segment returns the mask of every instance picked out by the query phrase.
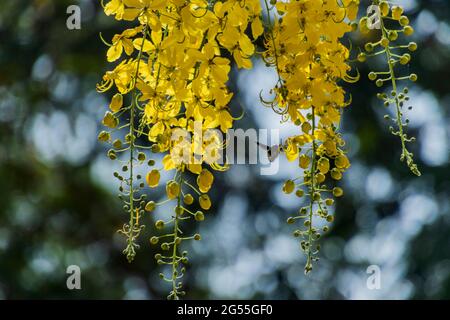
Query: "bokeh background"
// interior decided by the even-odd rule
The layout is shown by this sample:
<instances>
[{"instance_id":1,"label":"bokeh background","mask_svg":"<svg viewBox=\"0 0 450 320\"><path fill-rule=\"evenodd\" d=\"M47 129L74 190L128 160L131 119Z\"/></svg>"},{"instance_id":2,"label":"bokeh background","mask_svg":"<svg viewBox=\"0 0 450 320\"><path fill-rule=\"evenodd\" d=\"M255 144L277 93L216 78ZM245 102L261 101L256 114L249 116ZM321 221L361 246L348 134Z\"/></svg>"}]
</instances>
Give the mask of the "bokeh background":
<instances>
[{"instance_id":1,"label":"bokeh background","mask_svg":"<svg viewBox=\"0 0 450 320\"><path fill-rule=\"evenodd\" d=\"M450 299L450 171L449 160L450 46L449 5L447 0L403 0L394 2L404 5L416 31L413 39L420 45L409 68L420 76L419 81L411 87L410 133L418 137L418 141L411 146L423 174L420 178L411 175L405 165L399 162L400 146L397 138L389 134L383 117L385 110L375 98L377 88L365 78L371 68L377 68L377 60L358 67L363 76L359 84L347 86L353 97L353 104L345 113L343 124L352 165L342 184L347 193L335 207L336 219L329 234L322 239L321 259L310 276L303 275L304 257L284 220L300 205L294 197L285 196L281 191L282 180L295 174L295 164L281 163L280 173L275 176L260 176L260 166L234 165L228 172L216 175L216 182L212 192L213 208L199 228L204 240L190 245L191 264L185 278L189 298L290 299ZM126 219L116 195L116 186L112 174L115 165L105 157L106 147L95 141L109 96L96 93L95 86L108 66L105 57L106 49L99 37L100 31L107 40L124 26L103 14L97 0L7 0L0 2L0 299L44 298L131 299L159 299L165 297L168 287L157 278L160 271L153 258L154 252L148 241L153 230L152 221L164 211L144 218L147 224L135 262L130 265L121 253L125 242L116 232ZM254 70L233 73L230 84L237 97L232 107L236 115L240 113L239 100L247 110L246 116L235 124L242 128L281 128L281 136L287 136L292 128L280 124L279 119L259 104L259 89L270 88L274 75L256 60ZM82 271L82 291L66 289L66 266L78 264ZM66 27L66 8L73 3L82 8L82 29L70 31ZM367 290L367 267L373 263L381 268L381 290ZM355 48L362 43L356 36L352 41Z\"/></svg>"}]
</instances>

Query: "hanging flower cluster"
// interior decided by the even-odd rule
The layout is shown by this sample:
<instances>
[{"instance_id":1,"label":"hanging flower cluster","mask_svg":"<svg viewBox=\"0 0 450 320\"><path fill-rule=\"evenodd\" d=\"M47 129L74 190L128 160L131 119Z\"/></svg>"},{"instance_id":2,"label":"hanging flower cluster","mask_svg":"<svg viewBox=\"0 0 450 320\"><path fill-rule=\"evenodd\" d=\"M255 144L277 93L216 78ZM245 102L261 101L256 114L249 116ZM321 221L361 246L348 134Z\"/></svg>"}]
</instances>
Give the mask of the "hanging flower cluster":
<instances>
[{"instance_id":1,"label":"hanging flower cluster","mask_svg":"<svg viewBox=\"0 0 450 320\"><path fill-rule=\"evenodd\" d=\"M305 273L310 272L320 247L316 242L329 227L334 218L332 212L334 199L343 195L343 190L335 184L351 165L343 148L345 143L339 130L342 111L352 102L341 86L340 81L352 83L359 79L359 74L350 76L349 49L341 43L344 35L357 29L356 18L360 0L265 0L262 7L259 0L110 0L102 4L105 14L133 25L107 42L107 60L115 66L104 75L97 88L100 92L113 91L109 108L102 122L107 129L99 133L99 140L111 144L107 157L121 163L121 171L113 174L119 181L119 197L123 202L128 221L119 232L126 236L125 254L130 262L134 259L143 227L141 217L159 207L166 217L155 222L156 231L149 242L162 250L155 256L157 263L166 269L159 276L171 284L170 299L177 299L184 294L181 281L188 261L187 252L180 249L184 241L201 239L200 234L186 235L181 227L185 220L203 221L212 204L208 194L214 182L213 172L226 170L228 165L223 162L222 152L226 145L222 137L238 118L232 117L229 105L233 95L227 87L232 60L240 68L252 68L256 40L263 38L264 49L261 55L267 66L276 69L278 79L270 93L273 98L261 98L262 103L281 116L283 122L290 122L298 126L298 134L290 137L279 147L290 161L298 161L301 175L285 182L282 190L288 194L294 193L304 205L287 222L291 224L301 220L301 225L293 232L307 258ZM391 19L399 22L404 28L398 31L382 26L382 40L365 45L368 53L361 53L357 59L363 61L370 55L387 54L389 72L373 72L368 76L379 85L392 79L393 87L392 97L380 94L386 105L396 104L398 130L392 132L401 137L403 149L402 156L416 175L418 170L404 144L410 140L404 133L401 108L408 99L406 89L401 93L397 92L397 81L406 77L395 78L394 66L410 62L409 54L397 55L392 50L406 48L413 52L417 45L392 46L391 41L396 41L399 31L407 35L413 32L399 7L393 7ZM161 171L172 172L173 176L165 185L165 198L159 201L148 199L147 191L160 185ZM389 9L384 2L374 1L387 20ZM146 165L146 177L140 176L135 168ZM367 17L359 22L363 31L367 31ZM147 157L152 154L161 154L158 161ZM384 49L371 54L379 45ZM418 76L410 74L409 79L414 81Z\"/></svg>"},{"instance_id":2,"label":"hanging flower cluster","mask_svg":"<svg viewBox=\"0 0 450 320\"><path fill-rule=\"evenodd\" d=\"M395 5L392 6L386 1L375 0L371 3L379 8L379 16L375 17L375 21L371 21L369 16L362 17L359 24L362 33L366 34L373 30L379 32L379 41L366 43L365 48L365 52L361 52L358 56L359 61L364 62L367 58L381 55L385 57L387 66L387 71L376 71L370 72L368 76L370 80L375 81L377 87L382 87L386 83L390 83L392 87L390 94L382 93L378 93L378 98L383 101L385 107L395 106L395 115L392 119L389 115L385 115L385 119L393 122L396 127L390 126L390 130L393 135L400 137L402 149L400 160L405 161L410 170L419 177L421 174L413 159L413 154L407 148L406 143L415 141L415 137L409 137L405 132L409 119L404 120L403 108L405 103L408 103L408 87L399 88L399 81L403 81L408 80L413 82L417 81L418 76L413 73L406 75L398 76L398 69L409 64L411 60L411 56L409 52L417 51L417 45L414 41L407 44L398 44L399 37L403 38L410 36L414 33L414 29L409 25L409 20L407 16L403 15L403 7ZM412 109L411 105L407 109Z\"/></svg>"},{"instance_id":3,"label":"hanging flower cluster","mask_svg":"<svg viewBox=\"0 0 450 320\"><path fill-rule=\"evenodd\" d=\"M186 252L180 253L180 246L184 240L200 240L200 234L189 236L184 234L180 223L191 218L197 221L205 220L203 211L208 211L212 204L207 193L213 184L214 176L207 166L215 170L225 170L226 166L219 165L220 152L224 147L221 134L232 127L233 120L228 105L232 96L226 85L230 68L230 59L225 57L224 51L232 56L238 67L250 68L252 64L250 58L256 49L245 31L250 24L254 38L263 32L258 0L215 2L200 0L181 1L141 0L112 0L103 6L106 15L122 20L135 22L136 26L114 36L107 52L107 60L117 66L105 74L97 90L104 92L114 87L117 92L112 98L109 111L105 115L103 123L109 130L100 133L99 139L113 144L108 153L110 159L124 161L122 172L114 175L121 181L120 197L124 202L124 209L129 215L129 221L121 231L127 238L127 246L124 252L130 262L134 259L137 240L143 227L138 221L145 212L152 212L157 206L173 201L174 207L167 219L156 221L155 226L158 230L172 229L167 233L151 237L150 242L154 245L160 245L162 252L155 256L159 265L170 265L170 277L162 273L161 277L173 285L168 298L178 299L183 293L179 279L184 275L184 266L188 260ZM145 187L156 188L159 184L161 170L174 171L174 176L166 185L166 199L160 202L146 200L146 194L138 195ZM146 162L146 148L155 153L163 153L162 168L155 168L155 160L151 159L146 163L150 168L145 178L135 174L136 165ZM194 204L194 197L202 210L194 211L188 208ZM195 174L197 186L189 179ZM125 131L123 138L112 138Z\"/></svg>"},{"instance_id":4,"label":"hanging flower cluster","mask_svg":"<svg viewBox=\"0 0 450 320\"><path fill-rule=\"evenodd\" d=\"M302 220L302 227L294 231L294 236L302 239L300 244L307 257L305 273L310 272L320 247L313 244L329 228L326 223L334 221L329 209L334 203L333 197L343 196L343 190L338 187L332 187L329 180L341 180L343 173L350 167L350 162L342 149L344 142L338 130L342 110L349 105L342 87L338 84L339 80L354 82L358 80L359 76L349 76L350 67L347 63L349 51L340 41L344 34L355 29L349 22L356 18L359 1L321 1L313 0L291 1L272 1L270 4L265 0L269 29L265 36L265 45L267 49L262 56L267 65L276 69L279 78L271 92L275 96L270 102L261 97L263 104L269 107L282 116L283 121L289 121L299 127L299 134L288 138L282 147L289 161L297 160L302 172L301 176L286 181L283 187L285 193L293 193L300 198L306 197L305 206L301 207L297 214L288 219L288 223L294 223L298 220ZM317 227L316 218L326 222L322 228ZM276 11L279 17L271 21L272 11Z\"/></svg>"}]
</instances>

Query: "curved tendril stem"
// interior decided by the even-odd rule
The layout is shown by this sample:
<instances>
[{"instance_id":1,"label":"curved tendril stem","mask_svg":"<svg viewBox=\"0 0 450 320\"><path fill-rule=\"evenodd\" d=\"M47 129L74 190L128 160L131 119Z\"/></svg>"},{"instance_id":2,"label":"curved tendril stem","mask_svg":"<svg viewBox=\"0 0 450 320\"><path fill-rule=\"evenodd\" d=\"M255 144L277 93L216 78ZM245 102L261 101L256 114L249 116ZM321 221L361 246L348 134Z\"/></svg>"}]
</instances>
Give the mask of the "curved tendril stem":
<instances>
[{"instance_id":1,"label":"curved tendril stem","mask_svg":"<svg viewBox=\"0 0 450 320\"><path fill-rule=\"evenodd\" d=\"M264 0L267 13L269 29L270 31L270 35L272 42L274 52L275 64L276 69L278 77L278 83L280 83L280 85L283 85L283 82L280 76L280 73L278 61L278 56L276 48L275 39L273 31L273 28L271 20L270 11L269 6L267 0Z\"/></svg>"}]
</instances>

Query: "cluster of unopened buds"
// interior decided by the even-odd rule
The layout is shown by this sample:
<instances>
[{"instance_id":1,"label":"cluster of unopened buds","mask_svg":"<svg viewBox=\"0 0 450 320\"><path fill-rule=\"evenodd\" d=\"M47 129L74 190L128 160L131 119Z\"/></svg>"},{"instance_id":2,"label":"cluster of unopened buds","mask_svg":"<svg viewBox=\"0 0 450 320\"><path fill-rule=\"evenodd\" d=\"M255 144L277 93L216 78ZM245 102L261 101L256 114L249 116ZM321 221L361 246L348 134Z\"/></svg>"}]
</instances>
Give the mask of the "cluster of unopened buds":
<instances>
[{"instance_id":1,"label":"cluster of unopened buds","mask_svg":"<svg viewBox=\"0 0 450 320\"><path fill-rule=\"evenodd\" d=\"M156 231L150 238L150 243L162 249L155 257L158 264L166 268L160 277L172 284L168 298L177 299L184 294L181 281L189 255L180 248L186 240L201 240L200 234L185 235L181 226L185 220L203 221L212 204L208 193L214 182L213 171L225 171L228 167L221 158L221 151L227 146L222 137L239 117L233 117L229 105L233 95L227 87L232 61L240 68L252 68L252 57L257 58L256 41L262 39L263 47L259 52L267 67L275 69L278 79L267 98L261 92L261 103L281 116L282 122L291 122L299 128L298 134L288 137L281 147L289 161L298 161L300 175L285 182L283 192L295 194L303 204L297 213L288 219L288 223L303 222L293 232L307 258L305 273L311 271L320 247L316 242L329 227L334 218L333 214L334 198L343 196L343 190L335 184L351 165L344 149L345 143L339 130L342 111L351 104L351 99L339 84L341 80L352 83L359 79L359 73L352 72L349 62L350 50L341 43L346 33L356 31L359 0L305 0L291 1L227 0L223 1L199 0L110 0L102 4L106 15L135 24L114 37L110 42L103 40L108 47L106 58L115 67L106 73L97 87L99 92L114 91L102 124L108 129L99 134L99 140L109 143L108 157L120 163L121 171L113 174L119 181L119 196L129 219L120 231L126 238L125 254L130 262L134 259L143 227L142 216L159 208L167 217L155 222ZM361 61L372 55L386 54L389 72L373 72L368 76L379 85L391 80L393 85L392 95L380 94L386 105L396 104L398 130L391 130L402 139L403 155L411 169L419 171L412 161L412 154L406 150L405 143L411 140L404 134L401 107L408 101L407 89L397 93L397 81L408 79L415 81L417 76L395 77L394 66L408 64L411 58L409 54L397 55L393 50L405 48L413 52L417 47L414 43L404 46L392 44L401 32L406 35L413 33L400 9L393 7L391 19L399 22L404 28L399 31L388 29L383 23L381 40L376 43L368 43L357 59ZM174 176L165 184L165 199L148 199L148 190L160 186L161 171L172 171ZM384 19L388 18L389 6L385 9L385 2L374 1L381 9ZM146 177L138 174L137 166L146 166ZM360 23L361 31L366 32L367 23L364 17ZM320 218L326 223L317 223Z\"/></svg>"}]
</instances>

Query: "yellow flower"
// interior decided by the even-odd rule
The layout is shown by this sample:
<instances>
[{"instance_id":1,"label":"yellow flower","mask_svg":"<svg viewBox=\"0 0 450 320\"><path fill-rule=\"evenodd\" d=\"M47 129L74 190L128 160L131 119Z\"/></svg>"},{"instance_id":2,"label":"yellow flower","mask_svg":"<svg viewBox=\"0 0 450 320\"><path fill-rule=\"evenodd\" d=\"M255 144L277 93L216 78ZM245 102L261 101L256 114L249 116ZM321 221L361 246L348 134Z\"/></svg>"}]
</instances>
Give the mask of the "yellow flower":
<instances>
[{"instance_id":1,"label":"yellow flower","mask_svg":"<svg viewBox=\"0 0 450 320\"><path fill-rule=\"evenodd\" d=\"M199 187L199 190L203 193L207 193L211 187L213 183L214 179L214 177L210 171L206 169L203 169L197 178L197 183Z\"/></svg>"},{"instance_id":2,"label":"yellow flower","mask_svg":"<svg viewBox=\"0 0 450 320\"><path fill-rule=\"evenodd\" d=\"M308 168L310 162L310 158L306 155L305 154L301 154L299 160L299 164L300 168L304 169Z\"/></svg>"},{"instance_id":3,"label":"yellow flower","mask_svg":"<svg viewBox=\"0 0 450 320\"><path fill-rule=\"evenodd\" d=\"M335 180L341 180L342 178L342 174L337 168L333 168L331 171L331 177Z\"/></svg>"},{"instance_id":4,"label":"yellow flower","mask_svg":"<svg viewBox=\"0 0 450 320\"><path fill-rule=\"evenodd\" d=\"M392 18L395 20L400 20L401 17L403 13L403 8L398 6L393 6L392 9Z\"/></svg>"},{"instance_id":5,"label":"yellow flower","mask_svg":"<svg viewBox=\"0 0 450 320\"><path fill-rule=\"evenodd\" d=\"M295 141L295 139L287 139L287 143L286 141L287 147L285 151L287 159L290 163L291 162L298 158L299 153L299 149Z\"/></svg>"},{"instance_id":6,"label":"yellow flower","mask_svg":"<svg viewBox=\"0 0 450 320\"><path fill-rule=\"evenodd\" d=\"M159 171L154 169L147 173L146 180L147 184L152 188L154 188L158 186L160 179L160 175Z\"/></svg>"},{"instance_id":7,"label":"yellow flower","mask_svg":"<svg viewBox=\"0 0 450 320\"><path fill-rule=\"evenodd\" d=\"M295 184L294 181L290 180L288 180L284 183L283 188L283 192L287 194L289 194L293 192L295 188Z\"/></svg>"},{"instance_id":8,"label":"yellow flower","mask_svg":"<svg viewBox=\"0 0 450 320\"><path fill-rule=\"evenodd\" d=\"M183 199L184 203L188 205L191 205L193 203L194 199L192 195L190 194L186 194Z\"/></svg>"},{"instance_id":9,"label":"yellow flower","mask_svg":"<svg viewBox=\"0 0 450 320\"><path fill-rule=\"evenodd\" d=\"M334 187L336 188L333 188L332 192L335 197L339 197L343 196L344 193L342 189L338 187Z\"/></svg>"},{"instance_id":10,"label":"yellow flower","mask_svg":"<svg viewBox=\"0 0 450 320\"><path fill-rule=\"evenodd\" d=\"M143 28L139 26L140 27L125 30L122 34L117 34L113 37L111 46L107 52L107 58L108 62L113 62L120 58L124 50L128 56L133 53L133 46L132 41L129 39L133 37Z\"/></svg>"},{"instance_id":11,"label":"yellow flower","mask_svg":"<svg viewBox=\"0 0 450 320\"><path fill-rule=\"evenodd\" d=\"M347 157L343 154L342 154L337 157L336 156L335 162L335 166L340 169L347 169L350 165L350 163Z\"/></svg>"},{"instance_id":12,"label":"yellow flower","mask_svg":"<svg viewBox=\"0 0 450 320\"><path fill-rule=\"evenodd\" d=\"M106 113L104 117L102 122L104 126L111 128L116 128L119 122L117 118L110 112L106 112Z\"/></svg>"},{"instance_id":13,"label":"yellow flower","mask_svg":"<svg viewBox=\"0 0 450 320\"><path fill-rule=\"evenodd\" d=\"M318 162L318 167L319 171L323 174L326 174L329 170L330 166L329 161L327 158L320 158Z\"/></svg>"},{"instance_id":14,"label":"yellow flower","mask_svg":"<svg viewBox=\"0 0 450 320\"><path fill-rule=\"evenodd\" d=\"M180 193L180 186L176 181L172 180L170 181L168 181L166 185L166 193L168 198L171 199L177 198Z\"/></svg>"},{"instance_id":15,"label":"yellow flower","mask_svg":"<svg viewBox=\"0 0 450 320\"><path fill-rule=\"evenodd\" d=\"M119 111L122 108L123 104L123 96L119 93L118 93L114 95L112 99L109 108L110 106L111 111L113 111L115 113Z\"/></svg>"},{"instance_id":16,"label":"yellow flower","mask_svg":"<svg viewBox=\"0 0 450 320\"><path fill-rule=\"evenodd\" d=\"M199 203L201 208L205 210L209 210L211 206L211 201L208 195L206 194L202 194L199 198Z\"/></svg>"}]
</instances>

